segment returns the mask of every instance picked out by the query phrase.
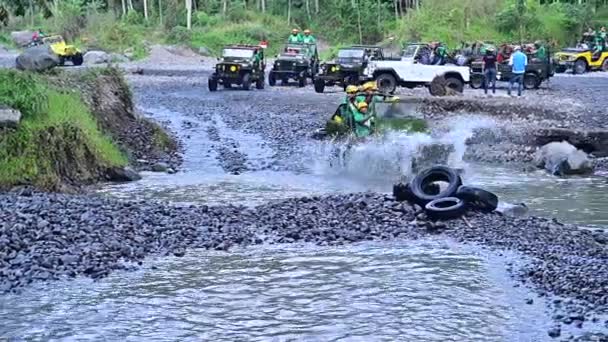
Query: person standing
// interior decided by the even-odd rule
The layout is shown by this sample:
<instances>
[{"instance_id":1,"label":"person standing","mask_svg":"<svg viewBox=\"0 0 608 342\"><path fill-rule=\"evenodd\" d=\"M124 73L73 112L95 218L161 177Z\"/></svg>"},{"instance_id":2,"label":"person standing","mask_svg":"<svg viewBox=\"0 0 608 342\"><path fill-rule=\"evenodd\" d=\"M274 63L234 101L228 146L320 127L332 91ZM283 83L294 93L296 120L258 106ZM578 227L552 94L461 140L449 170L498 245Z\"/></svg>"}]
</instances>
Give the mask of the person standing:
<instances>
[{"instance_id":1,"label":"person standing","mask_svg":"<svg viewBox=\"0 0 608 342\"><path fill-rule=\"evenodd\" d=\"M304 29L303 43L308 44L315 44L316 42L316 38L311 34L311 30L307 29L305 31Z\"/></svg>"},{"instance_id":2,"label":"person standing","mask_svg":"<svg viewBox=\"0 0 608 342\"><path fill-rule=\"evenodd\" d=\"M527 57L521 50L521 46L516 46L514 53L510 56L509 64L512 68L513 75L509 81L508 94L510 97L513 84L516 83L518 84L518 96L522 96L523 86L523 81L526 68L528 62Z\"/></svg>"},{"instance_id":3,"label":"person standing","mask_svg":"<svg viewBox=\"0 0 608 342\"><path fill-rule=\"evenodd\" d=\"M484 73L484 92L487 96L488 91L488 87L492 84L492 93L495 94L496 87L497 65L497 57L494 52L494 48L488 48L485 55L482 60L482 62Z\"/></svg>"}]
</instances>

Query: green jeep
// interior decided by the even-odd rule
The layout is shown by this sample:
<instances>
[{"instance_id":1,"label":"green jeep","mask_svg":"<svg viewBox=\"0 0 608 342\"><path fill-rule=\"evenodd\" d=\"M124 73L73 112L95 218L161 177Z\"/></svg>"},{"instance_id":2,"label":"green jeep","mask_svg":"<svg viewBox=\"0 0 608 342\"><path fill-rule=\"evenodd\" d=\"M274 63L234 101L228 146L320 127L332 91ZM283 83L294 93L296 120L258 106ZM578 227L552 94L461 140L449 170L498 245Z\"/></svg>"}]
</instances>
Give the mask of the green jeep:
<instances>
[{"instance_id":1,"label":"green jeep","mask_svg":"<svg viewBox=\"0 0 608 342\"><path fill-rule=\"evenodd\" d=\"M314 81L314 77L318 68L318 56L317 49L315 44L287 44L283 52L278 55L268 76L270 86L275 86L277 79L280 79L283 85L287 85L290 79L296 80L299 87L304 87L308 78Z\"/></svg>"},{"instance_id":2,"label":"green jeep","mask_svg":"<svg viewBox=\"0 0 608 342\"><path fill-rule=\"evenodd\" d=\"M210 77L208 81L208 86L210 91L216 91L219 83L225 88L230 88L234 85L239 85L245 90L249 90L253 82L257 89L263 89L265 81L265 68L264 51L260 46L246 45L231 45L225 47L222 52L222 56L219 60L215 67L215 71Z\"/></svg>"}]
</instances>

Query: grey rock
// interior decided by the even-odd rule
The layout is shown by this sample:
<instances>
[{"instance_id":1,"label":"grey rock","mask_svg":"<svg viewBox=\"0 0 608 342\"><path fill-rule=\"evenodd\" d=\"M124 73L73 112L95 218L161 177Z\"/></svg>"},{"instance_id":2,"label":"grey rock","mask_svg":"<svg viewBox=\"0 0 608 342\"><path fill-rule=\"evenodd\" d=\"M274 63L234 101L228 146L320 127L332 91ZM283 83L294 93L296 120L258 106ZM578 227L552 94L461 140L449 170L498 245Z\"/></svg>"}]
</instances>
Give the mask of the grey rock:
<instances>
[{"instance_id":1,"label":"grey rock","mask_svg":"<svg viewBox=\"0 0 608 342\"><path fill-rule=\"evenodd\" d=\"M556 338L560 336L561 334L561 328L559 327L553 327L547 331L549 337L554 338Z\"/></svg>"},{"instance_id":2,"label":"grey rock","mask_svg":"<svg viewBox=\"0 0 608 342\"><path fill-rule=\"evenodd\" d=\"M11 38L16 45L22 47L28 45L32 40L32 38L34 33L33 31L29 31L25 30L27 31L15 31L11 32Z\"/></svg>"},{"instance_id":3,"label":"grey rock","mask_svg":"<svg viewBox=\"0 0 608 342\"><path fill-rule=\"evenodd\" d=\"M123 168L119 167L115 167L107 170L106 175L107 180L114 182L127 182L140 180L141 176L136 172L132 169L128 167Z\"/></svg>"},{"instance_id":4,"label":"grey rock","mask_svg":"<svg viewBox=\"0 0 608 342\"><path fill-rule=\"evenodd\" d=\"M167 172L169 168L169 166L165 163L159 162L152 165L151 170L154 172Z\"/></svg>"},{"instance_id":5,"label":"grey rock","mask_svg":"<svg viewBox=\"0 0 608 342\"><path fill-rule=\"evenodd\" d=\"M40 72L49 70L59 65L60 61L58 56L53 53L49 46L43 45L32 47L27 49L16 58L16 67L20 70L36 71Z\"/></svg>"},{"instance_id":6,"label":"grey rock","mask_svg":"<svg viewBox=\"0 0 608 342\"><path fill-rule=\"evenodd\" d=\"M499 207L495 210L506 216L513 217L521 217L527 215L529 209L525 203L513 204L508 203L504 202L499 202Z\"/></svg>"},{"instance_id":7,"label":"grey rock","mask_svg":"<svg viewBox=\"0 0 608 342\"><path fill-rule=\"evenodd\" d=\"M200 47L198 51L199 54L205 57L211 57L212 55L211 51L208 48L204 47Z\"/></svg>"},{"instance_id":8,"label":"grey rock","mask_svg":"<svg viewBox=\"0 0 608 342\"><path fill-rule=\"evenodd\" d=\"M585 152L578 150L572 145L565 141L560 142L553 142L545 145L539 149L535 155L534 162L537 167L546 169L549 172L554 175L558 175L587 174L593 172L592 164Z\"/></svg>"},{"instance_id":9,"label":"grey rock","mask_svg":"<svg viewBox=\"0 0 608 342\"><path fill-rule=\"evenodd\" d=\"M109 56L109 61L113 63L126 63L130 61L130 59L126 56L122 54L115 53L111 53Z\"/></svg>"},{"instance_id":10,"label":"grey rock","mask_svg":"<svg viewBox=\"0 0 608 342\"><path fill-rule=\"evenodd\" d=\"M89 65L98 64L108 63L110 60L110 55L107 53L103 51L89 51L87 52L86 52L83 58L85 64Z\"/></svg>"},{"instance_id":11,"label":"grey rock","mask_svg":"<svg viewBox=\"0 0 608 342\"><path fill-rule=\"evenodd\" d=\"M6 127L13 128L18 127L21 117L21 112L12 108L4 106L0 104L0 128Z\"/></svg>"}]
</instances>

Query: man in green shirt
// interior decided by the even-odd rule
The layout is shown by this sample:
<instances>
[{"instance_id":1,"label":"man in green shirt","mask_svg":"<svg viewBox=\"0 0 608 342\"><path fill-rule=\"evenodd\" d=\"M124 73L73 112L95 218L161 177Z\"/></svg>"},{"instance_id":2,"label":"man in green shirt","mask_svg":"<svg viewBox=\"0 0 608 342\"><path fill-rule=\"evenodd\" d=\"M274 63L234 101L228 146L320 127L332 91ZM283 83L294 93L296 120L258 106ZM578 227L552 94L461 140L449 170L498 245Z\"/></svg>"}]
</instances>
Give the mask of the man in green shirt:
<instances>
[{"instance_id":1,"label":"man in green shirt","mask_svg":"<svg viewBox=\"0 0 608 342\"><path fill-rule=\"evenodd\" d=\"M310 44L315 44L316 42L316 38L311 34L311 30L307 29L305 31L304 29L303 43Z\"/></svg>"},{"instance_id":2,"label":"man in green shirt","mask_svg":"<svg viewBox=\"0 0 608 342\"><path fill-rule=\"evenodd\" d=\"M288 43L296 44L300 44L303 43L303 37L300 33L298 29L294 28L292 31L292 33L289 37L288 39Z\"/></svg>"},{"instance_id":3,"label":"man in green shirt","mask_svg":"<svg viewBox=\"0 0 608 342\"><path fill-rule=\"evenodd\" d=\"M547 59L546 49L544 45L539 41L536 41L534 44L536 52L535 53L535 58L542 61Z\"/></svg>"},{"instance_id":4,"label":"man in green shirt","mask_svg":"<svg viewBox=\"0 0 608 342\"><path fill-rule=\"evenodd\" d=\"M368 114L368 105L365 101L357 103L357 109L354 113L353 117L355 125L355 135L359 138L365 137L369 136L372 132L371 124L371 120L374 114Z\"/></svg>"}]
</instances>

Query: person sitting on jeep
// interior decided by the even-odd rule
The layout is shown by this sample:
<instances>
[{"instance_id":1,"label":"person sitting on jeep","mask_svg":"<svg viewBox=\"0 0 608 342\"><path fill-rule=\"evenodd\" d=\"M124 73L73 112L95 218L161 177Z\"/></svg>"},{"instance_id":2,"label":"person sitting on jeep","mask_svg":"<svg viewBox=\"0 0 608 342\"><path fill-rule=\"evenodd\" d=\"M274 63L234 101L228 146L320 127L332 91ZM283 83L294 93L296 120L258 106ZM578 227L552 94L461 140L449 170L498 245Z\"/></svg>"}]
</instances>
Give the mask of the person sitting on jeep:
<instances>
[{"instance_id":1,"label":"person sitting on jeep","mask_svg":"<svg viewBox=\"0 0 608 342\"><path fill-rule=\"evenodd\" d=\"M304 29L303 43L308 44L315 44L316 42L316 38L311 34L311 30L307 29L305 31Z\"/></svg>"},{"instance_id":2,"label":"person sitting on jeep","mask_svg":"<svg viewBox=\"0 0 608 342\"><path fill-rule=\"evenodd\" d=\"M534 44L535 51L534 58L539 59L537 60L543 61L547 59L546 49L545 47L540 41L536 41Z\"/></svg>"},{"instance_id":3,"label":"person sitting on jeep","mask_svg":"<svg viewBox=\"0 0 608 342\"><path fill-rule=\"evenodd\" d=\"M292 30L292 34L290 35L288 39L288 43L296 44L303 43L303 37L300 33L299 29L295 28L293 29Z\"/></svg>"},{"instance_id":4,"label":"person sitting on jeep","mask_svg":"<svg viewBox=\"0 0 608 342\"><path fill-rule=\"evenodd\" d=\"M445 60L447 57L447 50L445 46L440 42L436 45L434 52L434 60L433 64L436 65L441 65L445 64Z\"/></svg>"},{"instance_id":5,"label":"person sitting on jeep","mask_svg":"<svg viewBox=\"0 0 608 342\"><path fill-rule=\"evenodd\" d=\"M353 120L353 116L357 109L356 99L358 91L358 87L353 85L349 85L346 89L346 96L343 101L344 106L342 111L341 116L344 123L352 130L354 127Z\"/></svg>"}]
</instances>

